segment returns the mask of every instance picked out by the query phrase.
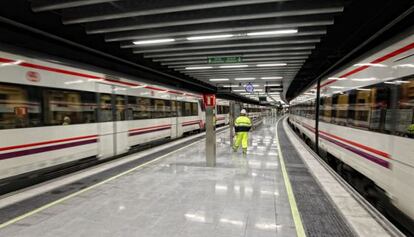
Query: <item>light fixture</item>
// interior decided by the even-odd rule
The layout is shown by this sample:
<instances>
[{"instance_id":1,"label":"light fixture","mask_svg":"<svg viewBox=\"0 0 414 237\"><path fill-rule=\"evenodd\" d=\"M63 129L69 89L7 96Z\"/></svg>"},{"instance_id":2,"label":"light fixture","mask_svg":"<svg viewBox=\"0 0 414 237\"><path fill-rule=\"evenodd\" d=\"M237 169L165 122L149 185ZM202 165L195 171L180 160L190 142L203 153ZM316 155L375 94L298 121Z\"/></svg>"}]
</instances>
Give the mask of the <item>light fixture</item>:
<instances>
[{"instance_id":1,"label":"light fixture","mask_svg":"<svg viewBox=\"0 0 414 237\"><path fill-rule=\"evenodd\" d=\"M329 77L328 80L338 80L339 81L340 80L344 80L348 78L336 77Z\"/></svg>"},{"instance_id":2,"label":"light fixture","mask_svg":"<svg viewBox=\"0 0 414 237\"><path fill-rule=\"evenodd\" d=\"M214 39L229 38L235 36L232 34L223 34L221 35L213 35L201 36L187 37L187 40L193 41L194 40L201 40L210 39Z\"/></svg>"},{"instance_id":3,"label":"light fixture","mask_svg":"<svg viewBox=\"0 0 414 237\"><path fill-rule=\"evenodd\" d=\"M266 67L281 66L285 66L288 64L284 63L270 63L268 64L258 64L255 66L260 67Z\"/></svg>"},{"instance_id":4,"label":"light fixture","mask_svg":"<svg viewBox=\"0 0 414 237\"><path fill-rule=\"evenodd\" d=\"M377 67L387 67L387 65L376 63L359 63L352 65L355 66L362 66Z\"/></svg>"},{"instance_id":5,"label":"light fixture","mask_svg":"<svg viewBox=\"0 0 414 237\"><path fill-rule=\"evenodd\" d=\"M245 92L244 88L243 90L239 89L232 90L235 92Z\"/></svg>"},{"instance_id":6,"label":"light fixture","mask_svg":"<svg viewBox=\"0 0 414 237\"><path fill-rule=\"evenodd\" d=\"M234 78L234 80L239 81L247 81L254 80L257 78L251 77L248 77L244 78Z\"/></svg>"},{"instance_id":7,"label":"light fixture","mask_svg":"<svg viewBox=\"0 0 414 237\"><path fill-rule=\"evenodd\" d=\"M253 32L247 33L247 36L255 36L268 35L272 35L289 34L294 34L298 32L298 30L296 29L288 29L284 30L275 30L271 31Z\"/></svg>"},{"instance_id":8,"label":"light fixture","mask_svg":"<svg viewBox=\"0 0 414 237\"><path fill-rule=\"evenodd\" d=\"M377 80L378 79L372 77L370 78L357 78L352 79L350 80L355 81L364 82Z\"/></svg>"},{"instance_id":9,"label":"light fixture","mask_svg":"<svg viewBox=\"0 0 414 237\"><path fill-rule=\"evenodd\" d=\"M209 81L227 81L230 79L226 78L212 78L214 79L209 79Z\"/></svg>"},{"instance_id":10,"label":"light fixture","mask_svg":"<svg viewBox=\"0 0 414 237\"><path fill-rule=\"evenodd\" d=\"M273 83L274 84L266 84L266 86L281 86L281 84L277 84Z\"/></svg>"},{"instance_id":11,"label":"light fixture","mask_svg":"<svg viewBox=\"0 0 414 237\"><path fill-rule=\"evenodd\" d=\"M262 80L276 80L281 79L284 77L276 76L274 77L261 77Z\"/></svg>"},{"instance_id":12,"label":"light fixture","mask_svg":"<svg viewBox=\"0 0 414 237\"><path fill-rule=\"evenodd\" d=\"M335 89L342 89L346 87L338 86L330 86L330 88Z\"/></svg>"},{"instance_id":13,"label":"light fixture","mask_svg":"<svg viewBox=\"0 0 414 237\"><path fill-rule=\"evenodd\" d=\"M241 68L248 67L248 65L226 65L222 66L219 66L219 68Z\"/></svg>"},{"instance_id":14,"label":"light fixture","mask_svg":"<svg viewBox=\"0 0 414 237\"><path fill-rule=\"evenodd\" d=\"M187 67L184 69L189 70L195 70L205 69L209 69L213 68L210 66L195 66L193 67Z\"/></svg>"},{"instance_id":15,"label":"light fixture","mask_svg":"<svg viewBox=\"0 0 414 237\"><path fill-rule=\"evenodd\" d=\"M255 89L256 92L260 92L264 90L262 89Z\"/></svg>"},{"instance_id":16,"label":"light fixture","mask_svg":"<svg viewBox=\"0 0 414 237\"><path fill-rule=\"evenodd\" d=\"M238 85L224 85L221 87L227 88L238 87Z\"/></svg>"},{"instance_id":17,"label":"light fixture","mask_svg":"<svg viewBox=\"0 0 414 237\"><path fill-rule=\"evenodd\" d=\"M134 41L133 44L138 45L155 44L164 43L173 42L176 40L171 38L165 38L167 39L162 39L146 40L138 41Z\"/></svg>"}]
</instances>

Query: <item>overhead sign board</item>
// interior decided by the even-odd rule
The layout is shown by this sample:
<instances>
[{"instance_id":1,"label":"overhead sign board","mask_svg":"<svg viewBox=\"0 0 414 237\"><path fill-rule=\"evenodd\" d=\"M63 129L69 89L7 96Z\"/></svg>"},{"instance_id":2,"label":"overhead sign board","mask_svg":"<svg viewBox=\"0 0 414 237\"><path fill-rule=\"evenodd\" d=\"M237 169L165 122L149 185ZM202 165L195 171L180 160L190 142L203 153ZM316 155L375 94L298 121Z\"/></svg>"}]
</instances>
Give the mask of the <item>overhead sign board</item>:
<instances>
[{"instance_id":1,"label":"overhead sign board","mask_svg":"<svg viewBox=\"0 0 414 237\"><path fill-rule=\"evenodd\" d=\"M212 57L208 57L207 60L209 64L219 64L234 63L238 63L242 62L242 61L241 57L237 56L214 56Z\"/></svg>"},{"instance_id":2,"label":"overhead sign board","mask_svg":"<svg viewBox=\"0 0 414 237\"><path fill-rule=\"evenodd\" d=\"M250 93L254 92L254 85L253 87L252 82L251 84L250 82L246 84L245 87L246 92Z\"/></svg>"},{"instance_id":3,"label":"overhead sign board","mask_svg":"<svg viewBox=\"0 0 414 237\"><path fill-rule=\"evenodd\" d=\"M205 107L214 106L216 105L216 98L215 94L203 94L203 98L204 104Z\"/></svg>"}]
</instances>

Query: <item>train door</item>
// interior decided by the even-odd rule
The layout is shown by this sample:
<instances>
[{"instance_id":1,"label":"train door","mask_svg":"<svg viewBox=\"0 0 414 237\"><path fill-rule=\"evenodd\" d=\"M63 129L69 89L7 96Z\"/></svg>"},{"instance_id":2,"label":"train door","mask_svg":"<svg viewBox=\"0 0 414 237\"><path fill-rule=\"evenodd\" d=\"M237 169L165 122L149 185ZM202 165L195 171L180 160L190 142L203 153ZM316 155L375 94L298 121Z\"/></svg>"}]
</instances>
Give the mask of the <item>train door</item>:
<instances>
[{"instance_id":1,"label":"train door","mask_svg":"<svg viewBox=\"0 0 414 237\"><path fill-rule=\"evenodd\" d=\"M125 88L99 83L97 83L98 101L98 113L99 153L99 157L103 159L122 153L128 150L128 130L126 118L126 96L119 93L125 89Z\"/></svg>"}]
</instances>

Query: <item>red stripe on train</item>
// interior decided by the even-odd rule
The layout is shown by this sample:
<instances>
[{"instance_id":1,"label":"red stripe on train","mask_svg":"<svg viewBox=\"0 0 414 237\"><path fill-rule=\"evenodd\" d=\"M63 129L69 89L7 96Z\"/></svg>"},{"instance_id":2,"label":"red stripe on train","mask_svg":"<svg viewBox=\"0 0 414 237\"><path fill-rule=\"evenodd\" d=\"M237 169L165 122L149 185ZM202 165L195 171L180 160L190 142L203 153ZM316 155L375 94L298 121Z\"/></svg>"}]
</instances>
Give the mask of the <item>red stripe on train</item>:
<instances>
[{"instance_id":1,"label":"red stripe on train","mask_svg":"<svg viewBox=\"0 0 414 237\"><path fill-rule=\"evenodd\" d=\"M398 55L414 48L414 43L412 43L410 44L405 46L392 52L385 55L381 57L370 62L370 63L374 63L373 64L382 62ZM362 66L340 76L338 77L343 78L349 76L366 69L367 68L369 68L369 66ZM322 88L339 80L331 80L321 85L320 88Z\"/></svg>"},{"instance_id":2,"label":"red stripe on train","mask_svg":"<svg viewBox=\"0 0 414 237\"><path fill-rule=\"evenodd\" d=\"M90 138L95 138L98 136L96 135L90 135L88 136L82 136L69 138L54 140L40 142L25 144L12 146L4 147L0 147L0 151L2 151L16 149L29 147L43 145L57 143L71 141L83 139Z\"/></svg>"}]
</instances>

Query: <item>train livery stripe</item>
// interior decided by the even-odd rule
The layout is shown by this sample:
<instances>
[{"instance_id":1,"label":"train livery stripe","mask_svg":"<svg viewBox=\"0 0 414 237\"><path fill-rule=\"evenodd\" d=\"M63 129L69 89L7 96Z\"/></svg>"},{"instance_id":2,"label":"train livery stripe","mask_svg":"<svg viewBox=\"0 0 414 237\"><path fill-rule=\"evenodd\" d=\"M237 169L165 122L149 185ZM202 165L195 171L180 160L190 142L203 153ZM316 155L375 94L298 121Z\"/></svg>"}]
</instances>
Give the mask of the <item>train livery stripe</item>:
<instances>
[{"instance_id":1,"label":"train livery stripe","mask_svg":"<svg viewBox=\"0 0 414 237\"><path fill-rule=\"evenodd\" d=\"M131 132L130 131L129 136L134 136L143 134L148 133L159 131L166 130L171 128L171 126L167 126L165 127L161 127L150 129L143 130L145 129L139 130L135 130L135 132Z\"/></svg>"},{"instance_id":2,"label":"train livery stripe","mask_svg":"<svg viewBox=\"0 0 414 237\"><path fill-rule=\"evenodd\" d=\"M47 141L34 143L19 145L12 146L6 147L0 147L0 151L11 150L15 149L24 148L35 146L45 145L49 144L65 142L77 140L91 138L95 138L98 136L96 135L90 135L88 136L73 137L71 138L62 139Z\"/></svg>"},{"instance_id":3,"label":"train livery stripe","mask_svg":"<svg viewBox=\"0 0 414 237\"><path fill-rule=\"evenodd\" d=\"M162 125L147 127L142 128L130 129L129 132L132 132L145 130L159 128L165 127L166 128L171 128L171 125L169 124L165 125Z\"/></svg>"},{"instance_id":4,"label":"train livery stripe","mask_svg":"<svg viewBox=\"0 0 414 237\"><path fill-rule=\"evenodd\" d=\"M340 140L347 143L352 145L363 149L367 151L369 151L376 154L386 158L390 158L390 155L382 151L366 146L362 144L356 143L356 142L345 139L332 134L327 133L322 131L319 131L320 134L323 134L331 137L335 139Z\"/></svg>"},{"instance_id":5,"label":"train livery stripe","mask_svg":"<svg viewBox=\"0 0 414 237\"><path fill-rule=\"evenodd\" d=\"M320 137L334 144L352 152L364 158L373 162L386 168L390 168L390 163L387 161L380 158L374 156L370 154L351 146L341 142L332 138L325 135L320 132ZM304 127L312 132L315 132L315 129L305 124L300 124ZM369 148L373 150L375 149L371 148ZM388 157L390 156L387 153ZM359 143L354 143L357 144Z\"/></svg>"},{"instance_id":6,"label":"train livery stripe","mask_svg":"<svg viewBox=\"0 0 414 237\"><path fill-rule=\"evenodd\" d=\"M191 121L183 122L182 125L183 126L198 125L200 124L201 120L194 120L196 121Z\"/></svg>"},{"instance_id":7,"label":"train livery stripe","mask_svg":"<svg viewBox=\"0 0 414 237\"><path fill-rule=\"evenodd\" d=\"M414 42L403 47L385 55L370 62L370 63L375 64L385 61L400 54L412 49L414 49ZM340 78L344 78L364 70L370 67L371 66L364 65L366 66L361 66L344 74L338 77ZM339 80L331 80L321 85L320 88L322 88Z\"/></svg>"},{"instance_id":8,"label":"train livery stripe","mask_svg":"<svg viewBox=\"0 0 414 237\"><path fill-rule=\"evenodd\" d=\"M79 146L95 143L99 140L95 138L93 139L85 140L68 143L55 145L44 147L30 149L0 154L0 160L2 160L24 156L51 151L74 147Z\"/></svg>"},{"instance_id":9,"label":"train livery stripe","mask_svg":"<svg viewBox=\"0 0 414 237\"><path fill-rule=\"evenodd\" d=\"M93 75L91 74L81 73L73 71L46 66L25 62L18 62L20 61L4 58L0 58L0 63L7 63L14 64L17 66L36 69L46 71L63 74L80 77L96 80L106 81L109 82L124 85L133 87L136 86L142 86L140 85L142 84L123 81L115 80L98 76ZM146 89L158 91L164 91L173 94L178 94L182 95L184 94L188 96L199 98L203 98L202 97L197 95L170 90L164 89L159 88L151 86L144 86Z\"/></svg>"}]
</instances>

